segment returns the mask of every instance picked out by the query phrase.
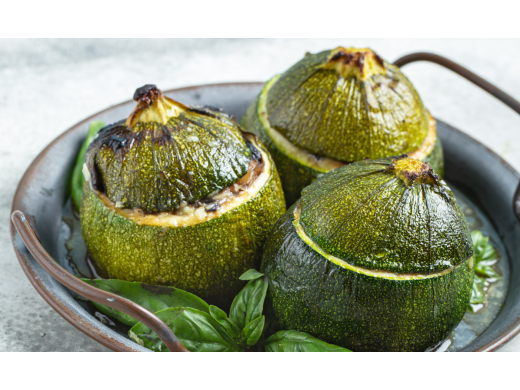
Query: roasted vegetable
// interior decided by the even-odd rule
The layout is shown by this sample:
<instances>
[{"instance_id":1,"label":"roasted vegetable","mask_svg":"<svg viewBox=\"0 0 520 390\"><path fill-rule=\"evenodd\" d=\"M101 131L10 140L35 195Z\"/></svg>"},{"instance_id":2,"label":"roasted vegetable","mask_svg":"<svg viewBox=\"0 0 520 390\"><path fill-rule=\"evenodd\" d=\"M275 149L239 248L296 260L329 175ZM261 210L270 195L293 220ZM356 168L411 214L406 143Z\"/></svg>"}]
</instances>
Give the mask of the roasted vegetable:
<instances>
[{"instance_id":1,"label":"roasted vegetable","mask_svg":"<svg viewBox=\"0 0 520 390\"><path fill-rule=\"evenodd\" d=\"M395 159L387 158L357 162L337 169L319 178L304 190L301 199L277 223L265 246L261 271L267 276L269 284L268 297L275 318L281 328L306 332L325 341L357 351L423 351L443 340L462 319L470 299L474 273L473 248L467 223L450 189L428 164L404 156Z\"/></svg>"},{"instance_id":2,"label":"roasted vegetable","mask_svg":"<svg viewBox=\"0 0 520 390\"><path fill-rule=\"evenodd\" d=\"M320 175L347 163L368 158L374 159L408 153L411 157L428 162L439 174L443 173L442 146L437 138L435 122L425 109L419 96L413 86L400 70L382 59L369 49L339 48L307 56L284 73L268 82L259 96L251 105L241 123L245 130L256 133L272 154L280 174L288 205L299 199L301 190Z\"/></svg>"},{"instance_id":3,"label":"roasted vegetable","mask_svg":"<svg viewBox=\"0 0 520 390\"><path fill-rule=\"evenodd\" d=\"M98 190L103 190L110 199L124 208L138 208L149 212L172 211L178 208L182 201L193 203L236 182L247 173L251 159L251 151L247 146L239 128L229 116L219 110L208 107L191 108L166 97L153 85L147 85L135 91L134 100L138 101L137 107L127 120L104 128L88 150L86 157L87 166L92 176L93 187Z\"/></svg>"},{"instance_id":4,"label":"roasted vegetable","mask_svg":"<svg viewBox=\"0 0 520 390\"><path fill-rule=\"evenodd\" d=\"M83 237L90 255L95 260L99 273L105 277L178 287L198 295L210 303L228 306L243 284L238 278L243 272L259 263L262 246L271 228L285 210L283 194L277 172L269 154L253 134L242 133L233 118L217 109L205 107L188 107L166 97L154 86L149 85L137 90L134 99L138 101L137 107L127 120L105 127L91 144L85 156L87 179L84 184L80 214Z\"/></svg>"}]
</instances>

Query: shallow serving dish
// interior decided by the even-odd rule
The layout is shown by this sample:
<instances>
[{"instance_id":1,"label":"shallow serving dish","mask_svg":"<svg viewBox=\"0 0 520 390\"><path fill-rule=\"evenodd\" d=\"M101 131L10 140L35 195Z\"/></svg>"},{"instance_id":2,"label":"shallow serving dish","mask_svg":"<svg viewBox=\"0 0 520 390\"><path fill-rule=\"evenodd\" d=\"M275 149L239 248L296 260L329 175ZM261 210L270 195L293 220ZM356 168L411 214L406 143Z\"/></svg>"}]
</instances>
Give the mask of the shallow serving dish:
<instances>
[{"instance_id":1,"label":"shallow serving dish","mask_svg":"<svg viewBox=\"0 0 520 390\"><path fill-rule=\"evenodd\" d=\"M446 180L460 193L476 206L494 233L493 239L499 243L508 272L506 295L495 319L478 337L457 350L466 351L493 351L511 339L520 332L520 224L513 206L520 175L500 157L480 143L456 129L438 120L438 132L444 148ZM32 163L20 182L12 204L12 211L19 210L23 212L36 232L41 243L50 255L66 268L63 246L62 221L64 206L70 196L69 180L78 151L92 120L102 120L109 124L129 115L136 103L130 101L110 108L88 118L65 132L51 143ZM38 292L57 312L78 329L107 347L117 351L149 351L129 339L124 331L103 324L94 314L94 310L74 298L75 294L58 282L38 263L25 246L15 227L11 224L11 234L15 252L26 275ZM166 95L184 103L192 105L206 104L222 108L239 120L251 102L261 90L263 83L231 83L191 87L166 91Z\"/></svg>"}]
</instances>

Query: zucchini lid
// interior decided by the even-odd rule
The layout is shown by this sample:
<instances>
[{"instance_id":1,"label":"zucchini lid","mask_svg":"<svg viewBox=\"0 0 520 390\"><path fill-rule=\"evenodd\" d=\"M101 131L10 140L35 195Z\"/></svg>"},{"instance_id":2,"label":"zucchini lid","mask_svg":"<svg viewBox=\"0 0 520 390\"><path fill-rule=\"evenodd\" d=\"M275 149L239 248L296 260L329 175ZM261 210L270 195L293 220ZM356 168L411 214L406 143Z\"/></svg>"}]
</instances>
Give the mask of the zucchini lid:
<instances>
[{"instance_id":1,"label":"zucchini lid","mask_svg":"<svg viewBox=\"0 0 520 390\"><path fill-rule=\"evenodd\" d=\"M269 91L266 106L270 124L294 145L316 155L346 162L357 161L366 158L378 158L406 153L418 148L427 136L429 125L428 115L420 98L412 84L398 68L388 63L371 50L337 47L339 48L312 55L308 55L280 76Z\"/></svg>"},{"instance_id":2,"label":"zucchini lid","mask_svg":"<svg viewBox=\"0 0 520 390\"><path fill-rule=\"evenodd\" d=\"M230 212L236 213L238 208L249 202L253 201L264 188L268 186L273 177L276 176L276 171L272 158L256 136L250 133L244 133L244 137L250 146L255 152L249 171L238 181L218 192L214 193L198 202L191 204L181 203L180 207L173 211L166 211L155 213L145 213L140 209L136 208L132 209L118 207L104 194L94 190L96 196L103 208L112 215L116 214L140 226L152 226L164 228L183 228L200 224L214 220ZM274 194L272 200L275 204L278 198L283 204L283 194L280 190L280 194ZM85 182L84 186L90 191L89 185Z\"/></svg>"},{"instance_id":3,"label":"zucchini lid","mask_svg":"<svg viewBox=\"0 0 520 390\"><path fill-rule=\"evenodd\" d=\"M102 129L87 150L85 161L91 177L93 188L106 194L120 208L139 208L148 212L174 211L182 202L193 203L234 183L247 173L251 159L252 153L235 119L214 107L188 107L167 97L154 85L147 85L136 90L134 98L139 104L128 118Z\"/></svg>"},{"instance_id":4,"label":"zucchini lid","mask_svg":"<svg viewBox=\"0 0 520 390\"><path fill-rule=\"evenodd\" d=\"M398 273L413 273L428 274L451 269L474 255L467 223L452 192L446 184L427 164L404 155L399 157L357 162L334 170L318 179L302 191L300 223L306 235L325 252L355 266Z\"/></svg>"}]
</instances>

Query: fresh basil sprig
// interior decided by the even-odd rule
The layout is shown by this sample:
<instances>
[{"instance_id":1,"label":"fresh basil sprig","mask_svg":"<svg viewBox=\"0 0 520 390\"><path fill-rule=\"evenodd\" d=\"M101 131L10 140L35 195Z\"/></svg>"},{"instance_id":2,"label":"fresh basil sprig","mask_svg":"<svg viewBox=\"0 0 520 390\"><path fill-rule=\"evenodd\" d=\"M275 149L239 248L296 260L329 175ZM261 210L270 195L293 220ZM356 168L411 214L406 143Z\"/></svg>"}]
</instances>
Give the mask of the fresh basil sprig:
<instances>
[{"instance_id":1,"label":"fresh basil sprig","mask_svg":"<svg viewBox=\"0 0 520 390\"><path fill-rule=\"evenodd\" d=\"M97 280L81 279L85 282L93 286L128 299L155 313L173 307L187 307L210 313L210 308L207 303L195 295L180 289L170 287L154 286L142 283L108 279L95 279ZM136 325L138 321L126 314L106 306L93 302L94 305L102 312L113 317L123 323L130 326Z\"/></svg>"},{"instance_id":2,"label":"fresh basil sprig","mask_svg":"<svg viewBox=\"0 0 520 390\"><path fill-rule=\"evenodd\" d=\"M229 335L239 342L241 338L241 329L236 325L234 321L228 318L226 313L218 307L211 305L209 308L209 314L219 323L226 329Z\"/></svg>"},{"instance_id":3,"label":"fresh basil sprig","mask_svg":"<svg viewBox=\"0 0 520 390\"><path fill-rule=\"evenodd\" d=\"M256 344L262 333L265 323L265 318L262 314L267 288L267 284L262 274L254 270L249 270L241 276L249 281L235 298L231 307L229 318L224 311L213 305L209 306L206 314L198 310L180 307L175 307L154 313L168 325L187 349L193 352L200 351L242 351ZM139 344L155 351L168 351L157 335L142 323L137 323L129 332L130 337Z\"/></svg>"},{"instance_id":4,"label":"fresh basil sprig","mask_svg":"<svg viewBox=\"0 0 520 390\"><path fill-rule=\"evenodd\" d=\"M265 348L266 352L352 352L348 349L330 344L329 344L306 333L293 330L282 330L269 337L265 342Z\"/></svg>"},{"instance_id":5,"label":"fresh basil sprig","mask_svg":"<svg viewBox=\"0 0 520 390\"><path fill-rule=\"evenodd\" d=\"M476 311L472 305L484 303L486 299L486 293L488 285L494 280L498 280L502 278L495 270L493 266L498 260L498 256L496 250L489 242L489 237L484 236L480 231L476 230L471 233L474 250L475 278L474 278L470 302L468 309L472 312Z\"/></svg>"},{"instance_id":6,"label":"fresh basil sprig","mask_svg":"<svg viewBox=\"0 0 520 390\"><path fill-rule=\"evenodd\" d=\"M263 316L257 318L246 325L243 330L243 333L245 337L245 342L247 346L252 346L256 344L260 337L264 328L265 324L265 316L261 315Z\"/></svg>"},{"instance_id":7,"label":"fresh basil sprig","mask_svg":"<svg viewBox=\"0 0 520 390\"><path fill-rule=\"evenodd\" d=\"M497 262L498 258L496 250L489 242L489 237L485 237L480 231L476 230L471 233L471 235L474 247L474 260L476 265L475 272L485 278L501 279L501 276L496 272L492 266Z\"/></svg>"},{"instance_id":8,"label":"fresh basil sprig","mask_svg":"<svg viewBox=\"0 0 520 390\"><path fill-rule=\"evenodd\" d=\"M231 337L226 329L210 315L202 311L190 308L175 307L154 313L169 326L182 344L191 352L233 352L242 350L236 341ZM129 334L130 338L139 344L154 351L161 352L167 352L168 350L156 333L142 323L139 323L130 329Z\"/></svg>"},{"instance_id":9,"label":"fresh basil sprig","mask_svg":"<svg viewBox=\"0 0 520 390\"><path fill-rule=\"evenodd\" d=\"M83 185L85 178L82 171L83 167L85 154L88 147L99 131L101 129L106 126L105 122L101 121L91 121L88 134L81 147L79 154L78 154L76 163L74 167L71 182L71 187L72 197L76 206L79 211L82 195L82 191Z\"/></svg>"},{"instance_id":10,"label":"fresh basil sprig","mask_svg":"<svg viewBox=\"0 0 520 390\"><path fill-rule=\"evenodd\" d=\"M261 273L254 270L249 270L241 276L249 278L249 282L247 284L234 299L231 306L229 317L242 329L247 325L257 319L262 315L264 303L268 286ZM254 273L250 271L255 271Z\"/></svg>"},{"instance_id":11,"label":"fresh basil sprig","mask_svg":"<svg viewBox=\"0 0 520 390\"><path fill-rule=\"evenodd\" d=\"M251 269L247 271L240 276L239 279L244 281L248 280L254 280L262 276L263 276L263 274L254 269Z\"/></svg>"},{"instance_id":12,"label":"fresh basil sprig","mask_svg":"<svg viewBox=\"0 0 520 390\"><path fill-rule=\"evenodd\" d=\"M117 280L94 280L82 279L89 284L131 300L153 312L170 327L177 337L189 351L196 352L218 351L223 352L243 351L256 345L264 346L267 352L318 351L348 351L347 349L329 344L305 333L294 331L281 331L268 338L264 343L262 335L265 327L266 319L262 313L268 286L263 274L255 270L249 270L240 277L241 280L249 280L247 284L233 300L229 316L219 308L208 304L194 295L179 289L168 287L152 286L140 283ZM130 338L142 346L157 352L167 352L167 348L158 336L148 327L125 314L100 304L94 303L99 310L132 327L129 332Z\"/></svg>"},{"instance_id":13,"label":"fresh basil sprig","mask_svg":"<svg viewBox=\"0 0 520 390\"><path fill-rule=\"evenodd\" d=\"M474 311L471 305L475 304L479 304L485 302L486 297L485 288L486 286L485 279L476 275L474 277L470 301L470 308L469 306L470 311Z\"/></svg>"}]
</instances>

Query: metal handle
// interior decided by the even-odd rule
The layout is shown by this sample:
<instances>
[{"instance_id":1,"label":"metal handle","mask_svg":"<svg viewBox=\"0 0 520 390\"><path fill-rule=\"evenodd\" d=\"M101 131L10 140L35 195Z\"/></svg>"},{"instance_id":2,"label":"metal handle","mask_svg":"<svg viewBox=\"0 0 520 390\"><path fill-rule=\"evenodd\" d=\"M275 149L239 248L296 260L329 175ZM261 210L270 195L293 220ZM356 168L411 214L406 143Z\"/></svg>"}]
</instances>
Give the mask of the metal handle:
<instances>
[{"instance_id":1,"label":"metal handle","mask_svg":"<svg viewBox=\"0 0 520 390\"><path fill-rule=\"evenodd\" d=\"M62 284L71 290L93 301L120 311L131 316L144 324L154 331L164 343L171 352L189 352L177 338L172 331L163 321L150 311L135 303L127 299L106 291L94 287L84 282L71 274L58 264L45 250L37 238L25 215L20 211L16 210L11 214L11 219L23 242L29 251L40 265L53 277Z\"/></svg>"},{"instance_id":2,"label":"metal handle","mask_svg":"<svg viewBox=\"0 0 520 390\"><path fill-rule=\"evenodd\" d=\"M425 52L420 52L418 53L414 53L401 57L394 62L394 65L401 67L410 63L420 61L425 61L435 63L444 67L460 75L492 95L519 114L520 114L520 103L512 97L506 93L482 78L478 76L464 67L442 56ZM513 210L519 222L520 222L520 184L519 182L513 200Z\"/></svg>"}]
</instances>

